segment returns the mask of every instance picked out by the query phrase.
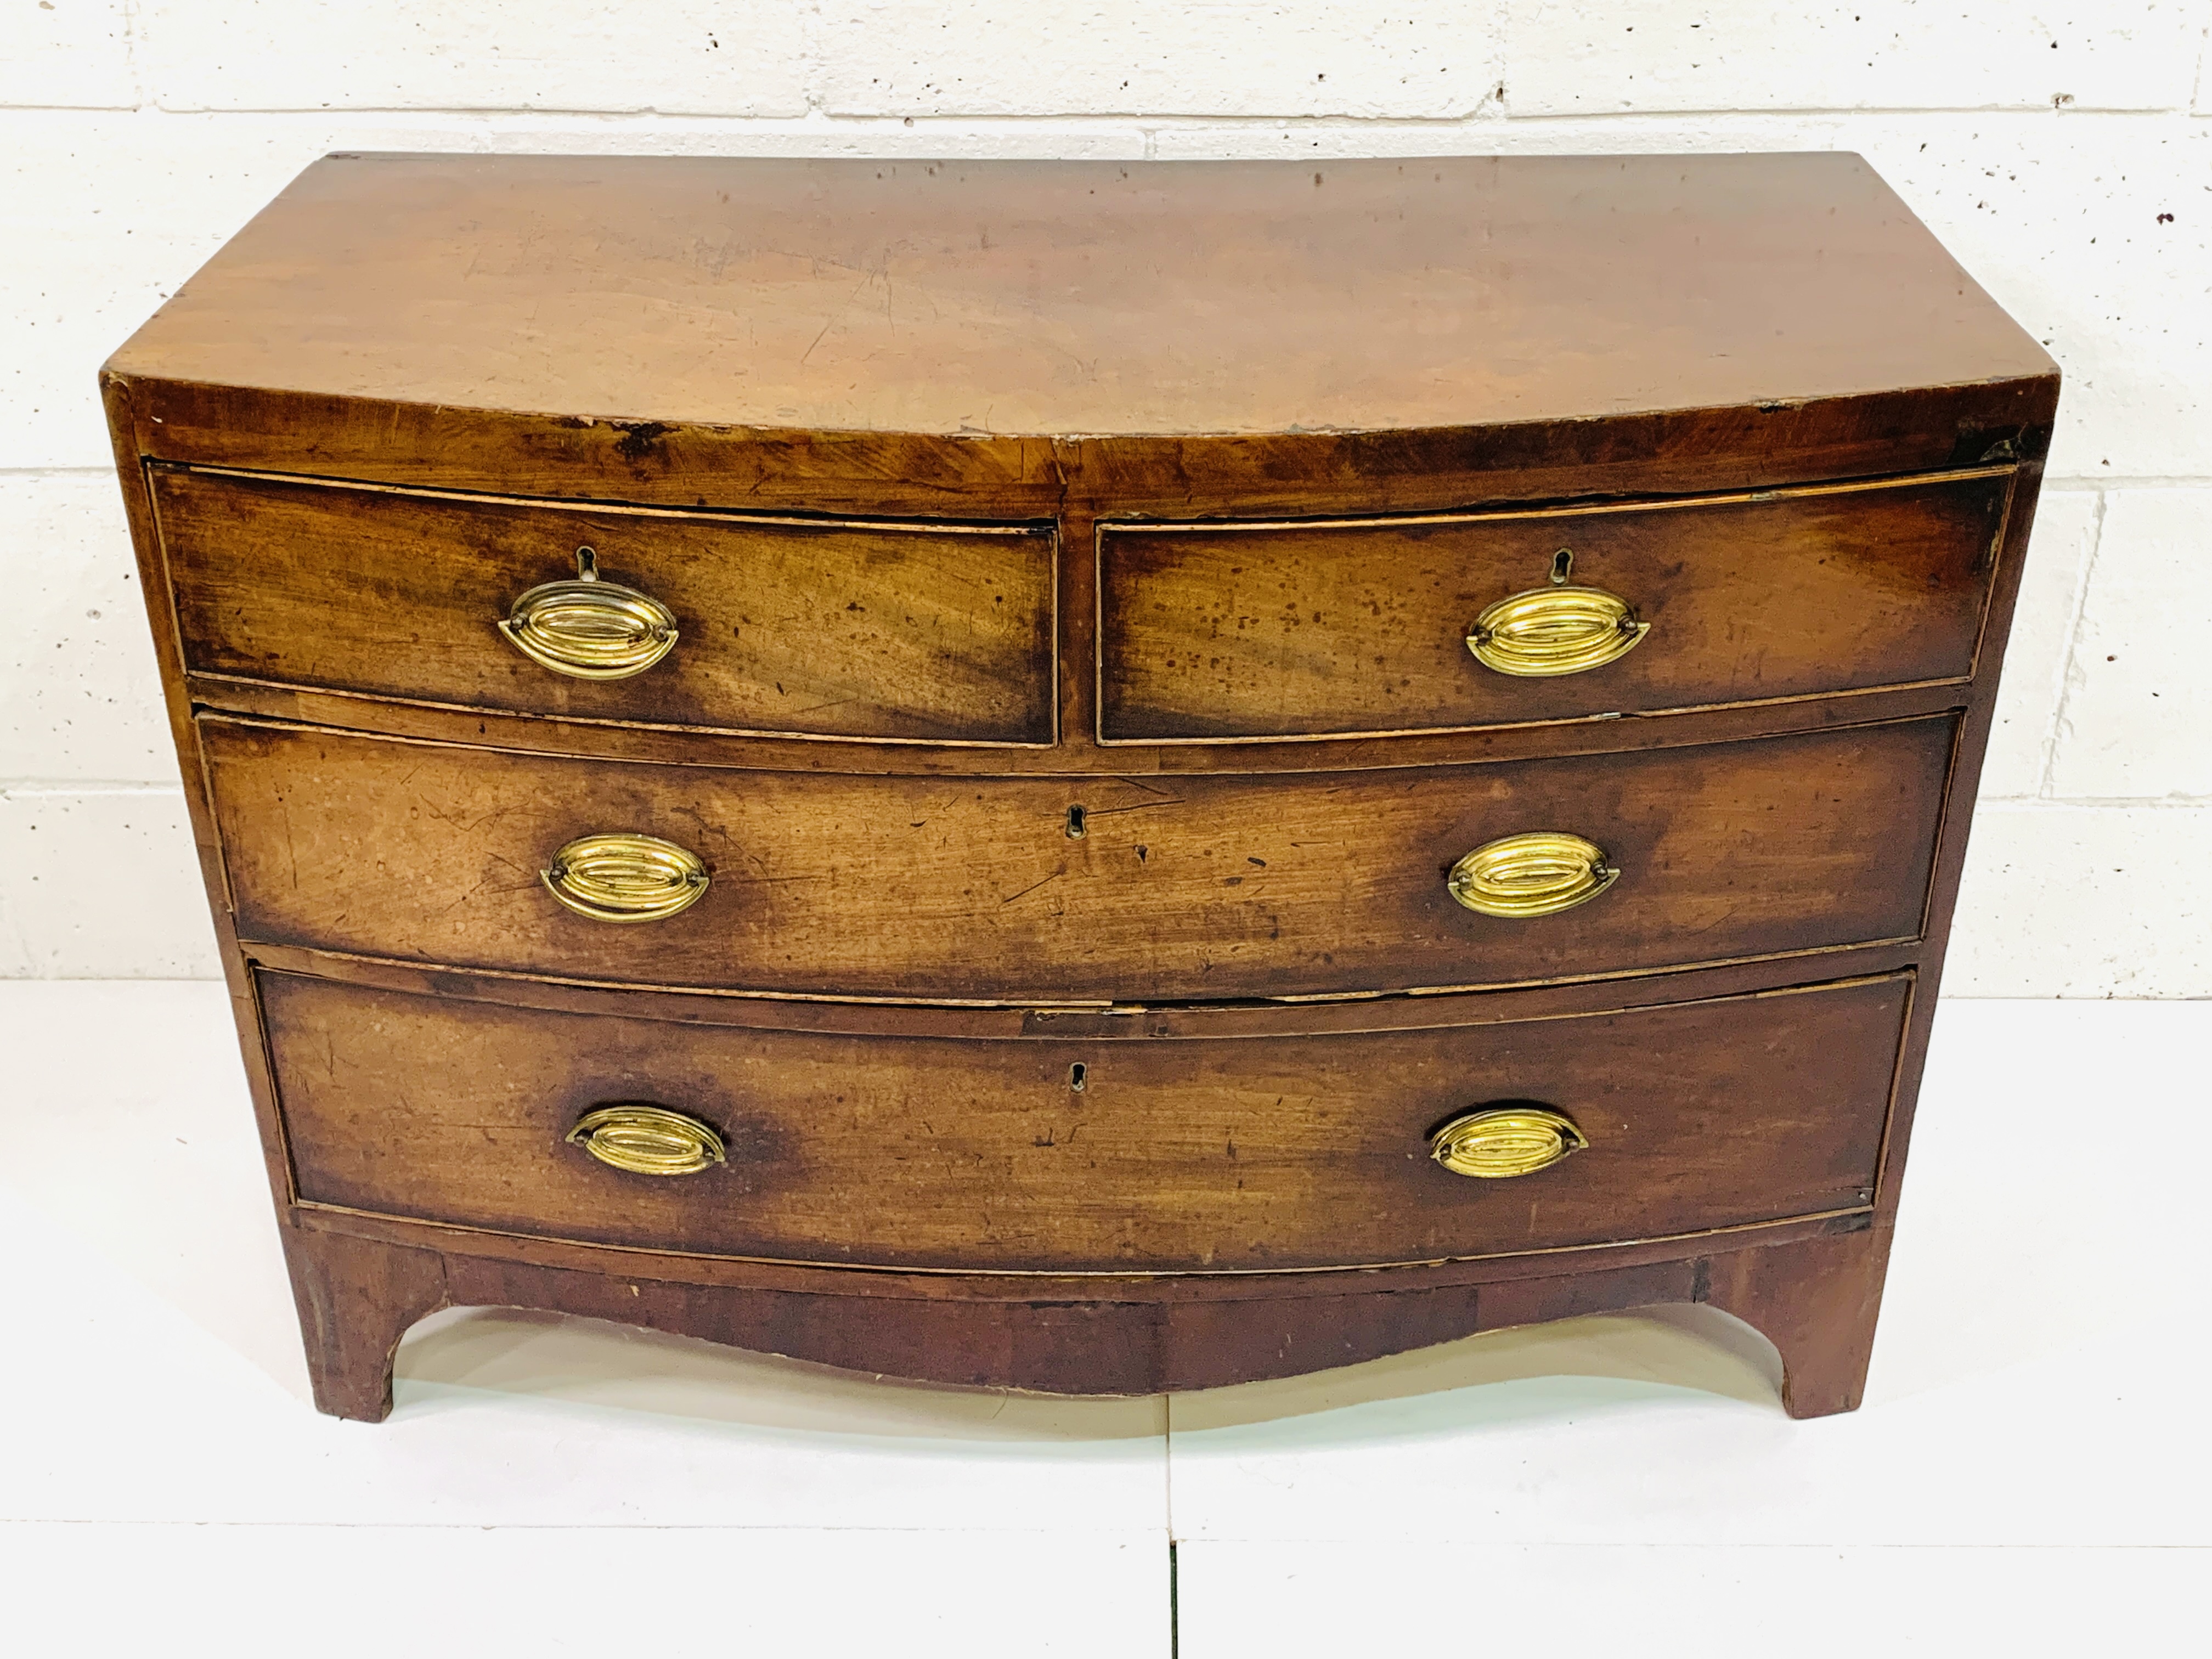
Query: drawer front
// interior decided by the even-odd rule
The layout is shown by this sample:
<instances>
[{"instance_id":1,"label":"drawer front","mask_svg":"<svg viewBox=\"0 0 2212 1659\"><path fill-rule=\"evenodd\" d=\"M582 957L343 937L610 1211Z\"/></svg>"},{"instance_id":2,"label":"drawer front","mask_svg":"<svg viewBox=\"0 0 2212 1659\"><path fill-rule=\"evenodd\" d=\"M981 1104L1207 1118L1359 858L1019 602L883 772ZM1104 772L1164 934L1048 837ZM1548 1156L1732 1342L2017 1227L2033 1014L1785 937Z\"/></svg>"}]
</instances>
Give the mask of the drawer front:
<instances>
[{"instance_id":1,"label":"drawer front","mask_svg":"<svg viewBox=\"0 0 2212 1659\"><path fill-rule=\"evenodd\" d=\"M1103 526L1098 532L1100 734L1107 741L1224 740L1443 730L1764 701L1961 678L1972 672L2011 477L2008 471L1875 486L1823 487L1684 504L1504 513L1413 520L1235 526ZM1629 627L1577 656L1543 649L1531 636L1558 624L1562 586L1616 597L1628 609ZM1479 619L1497 602L1529 592L1510 669L1485 666L1468 643Z\"/></svg>"},{"instance_id":2,"label":"drawer front","mask_svg":"<svg viewBox=\"0 0 2212 1659\"><path fill-rule=\"evenodd\" d=\"M969 1040L847 1036L511 1008L263 973L260 987L297 1190L302 1200L368 1212L627 1246L852 1265L1006 1270L1254 1270L1424 1261L1652 1237L1857 1208L1870 1202L1909 984L1902 978L1600 1015L1423 1030L1255 1039ZM1502 1102L1535 1103L1564 1116L1587 1147L1528 1175L1486 1180L1453 1174L1430 1156L1432 1131ZM610 1167L568 1139L588 1113L615 1104L652 1105L704 1125L720 1142L720 1162L672 1176Z\"/></svg>"},{"instance_id":3,"label":"drawer front","mask_svg":"<svg viewBox=\"0 0 2212 1659\"><path fill-rule=\"evenodd\" d=\"M966 529L811 522L476 499L161 471L153 484L188 667L197 672L428 702L564 718L854 738L1041 744L1055 739L1054 536L1036 528ZM620 679L583 678L529 657L497 629L527 592L579 576L578 549L592 549L602 599L624 587L665 607L677 641L659 660Z\"/></svg>"},{"instance_id":4,"label":"drawer front","mask_svg":"<svg viewBox=\"0 0 2212 1659\"><path fill-rule=\"evenodd\" d=\"M1917 936L1954 728L1948 716L1753 741L1483 766L1170 779L863 777L584 761L205 719L203 741L241 938L395 958L606 981L902 1000L1036 1002L1205 1000L1475 986L1617 974ZM1620 874L1576 908L1532 917L1480 914L1454 901L1446 874L1466 854L1505 837L1553 830L1586 837ZM698 860L706 883L677 914L624 924L571 912L548 887L564 847L599 835L643 836Z\"/></svg>"}]
</instances>

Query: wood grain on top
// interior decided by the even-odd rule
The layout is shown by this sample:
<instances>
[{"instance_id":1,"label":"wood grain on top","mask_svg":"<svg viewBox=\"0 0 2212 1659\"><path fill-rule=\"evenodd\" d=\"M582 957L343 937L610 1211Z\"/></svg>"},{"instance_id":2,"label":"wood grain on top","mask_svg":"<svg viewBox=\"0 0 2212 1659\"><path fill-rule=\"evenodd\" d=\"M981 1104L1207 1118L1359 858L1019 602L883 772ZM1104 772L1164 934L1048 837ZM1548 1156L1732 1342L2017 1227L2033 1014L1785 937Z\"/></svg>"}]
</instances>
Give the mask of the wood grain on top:
<instances>
[{"instance_id":1,"label":"wood grain on top","mask_svg":"<svg viewBox=\"0 0 2212 1659\"><path fill-rule=\"evenodd\" d=\"M2052 366L1857 156L1808 155L1460 158L1299 163L951 162L376 155L317 162L222 251L110 362L118 375L601 419L933 434L1181 434L1444 428L1828 398L2051 374Z\"/></svg>"}]
</instances>

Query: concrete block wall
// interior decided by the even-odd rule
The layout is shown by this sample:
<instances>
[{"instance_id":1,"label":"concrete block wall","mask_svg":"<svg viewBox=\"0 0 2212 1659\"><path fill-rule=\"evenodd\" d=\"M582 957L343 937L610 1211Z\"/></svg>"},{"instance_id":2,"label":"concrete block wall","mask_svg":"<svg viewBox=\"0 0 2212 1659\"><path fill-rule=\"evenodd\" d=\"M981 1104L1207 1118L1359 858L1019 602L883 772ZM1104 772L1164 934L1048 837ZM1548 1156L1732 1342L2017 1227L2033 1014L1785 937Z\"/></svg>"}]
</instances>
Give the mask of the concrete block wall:
<instances>
[{"instance_id":1,"label":"concrete block wall","mask_svg":"<svg viewBox=\"0 0 2212 1659\"><path fill-rule=\"evenodd\" d=\"M1130 0L668 0L647 9L562 0L0 0L0 550L14 601L0 611L0 976L198 976L215 969L94 394L94 370L118 343L302 165L331 149L1146 158L1840 149L1865 154L1971 270L2059 359L2069 381L1975 837L1948 988L1962 994L2185 997L2212 988L2212 0L2060 0L2036 9L1987 0L1187 0L1172 9Z\"/></svg>"}]
</instances>

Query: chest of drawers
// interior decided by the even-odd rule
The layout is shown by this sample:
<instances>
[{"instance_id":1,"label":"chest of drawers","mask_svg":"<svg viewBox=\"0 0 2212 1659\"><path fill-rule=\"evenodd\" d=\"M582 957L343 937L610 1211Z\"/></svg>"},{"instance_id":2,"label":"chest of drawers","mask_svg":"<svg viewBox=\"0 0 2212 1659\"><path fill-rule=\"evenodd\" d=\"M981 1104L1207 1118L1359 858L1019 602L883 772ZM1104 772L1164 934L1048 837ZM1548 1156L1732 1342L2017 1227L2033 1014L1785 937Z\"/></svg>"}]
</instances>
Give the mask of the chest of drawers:
<instances>
[{"instance_id":1,"label":"chest of drawers","mask_svg":"<svg viewBox=\"0 0 2212 1659\"><path fill-rule=\"evenodd\" d=\"M556 1308L898 1376L1076 1393L1188 1389L1311 1370L1573 1312L1699 1300L1736 1313L1776 1343L1793 1413L1850 1408L1866 1370L1950 908L2057 386L2056 371L1856 157L1826 155L1132 165L333 155L309 170L116 354L102 380L319 1403L380 1418L405 1327L453 1304Z\"/></svg>"}]
</instances>

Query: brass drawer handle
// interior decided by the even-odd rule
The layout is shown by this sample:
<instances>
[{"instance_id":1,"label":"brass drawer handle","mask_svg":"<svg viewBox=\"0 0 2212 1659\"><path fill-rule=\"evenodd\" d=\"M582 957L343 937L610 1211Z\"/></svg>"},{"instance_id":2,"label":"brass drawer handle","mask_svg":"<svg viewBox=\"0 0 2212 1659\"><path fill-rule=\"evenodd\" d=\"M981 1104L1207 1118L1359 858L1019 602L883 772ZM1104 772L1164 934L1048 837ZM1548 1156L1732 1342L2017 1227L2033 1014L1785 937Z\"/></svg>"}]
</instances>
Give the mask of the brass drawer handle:
<instances>
[{"instance_id":1,"label":"brass drawer handle","mask_svg":"<svg viewBox=\"0 0 2212 1659\"><path fill-rule=\"evenodd\" d=\"M1621 873L1599 846L1578 836L1556 830L1514 835L1486 843L1460 859L1449 870L1446 882L1450 896L1463 907L1486 915L1510 919L1527 919L1557 914L1585 902L1606 890Z\"/></svg>"},{"instance_id":2,"label":"brass drawer handle","mask_svg":"<svg viewBox=\"0 0 2212 1659\"><path fill-rule=\"evenodd\" d=\"M1466 642L1477 660L1494 671L1514 677L1546 678L1583 672L1613 662L1634 648L1650 631L1650 624L1638 619L1626 600L1603 589L1570 583L1573 554L1565 548L1556 554L1549 586L1522 591L1495 602L1480 612Z\"/></svg>"},{"instance_id":3,"label":"brass drawer handle","mask_svg":"<svg viewBox=\"0 0 2212 1659\"><path fill-rule=\"evenodd\" d=\"M514 601L507 618L498 623L499 632L532 660L557 673L586 679L617 680L639 674L661 660L677 645L678 631L674 615L655 599L599 576L594 550L587 546L577 549L578 578L550 582L531 588Z\"/></svg>"},{"instance_id":4,"label":"brass drawer handle","mask_svg":"<svg viewBox=\"0 0 2212 1659\"><path fill-rule=\"evenodd\" d=\"M643 922L674 916L698 901L711 880L703 862L693 853L676 844L637 833L591 835L571 842L559 850L540 877L555 898L569 910L595 921L619 923Z\"/></svg>"},{"instance_id":5,"label":"brass drawer handle","mask_svg":"<svg viewBox=\"0 0 2212 1659\"><path fill-rule=\"evenodd\" d=\"M1431 1156L1439 1165L1456 1175L1485 1179L1512 1178L1537 1172L1588 1146L1589 1141L1571 1119L1549 1109L1532 1105L1480 1110L1455 1118L1437 1129L1431 1138Z\"/></svg>"},{"instance_id":6,"label":"brass drawer handle","mask_svg":"<svg viewBox=\"0 0 2212 1659\"><path fill-rule=\"evenodd\" d=\"M565 1139L607 1165L629 1173L661 1177L695 1174L726 1162L726 1146L720 1135L710 1126L685 1114L652 1105L623 1102L595 1109L581 1116Z\"/></svg>"}]
</instances>

